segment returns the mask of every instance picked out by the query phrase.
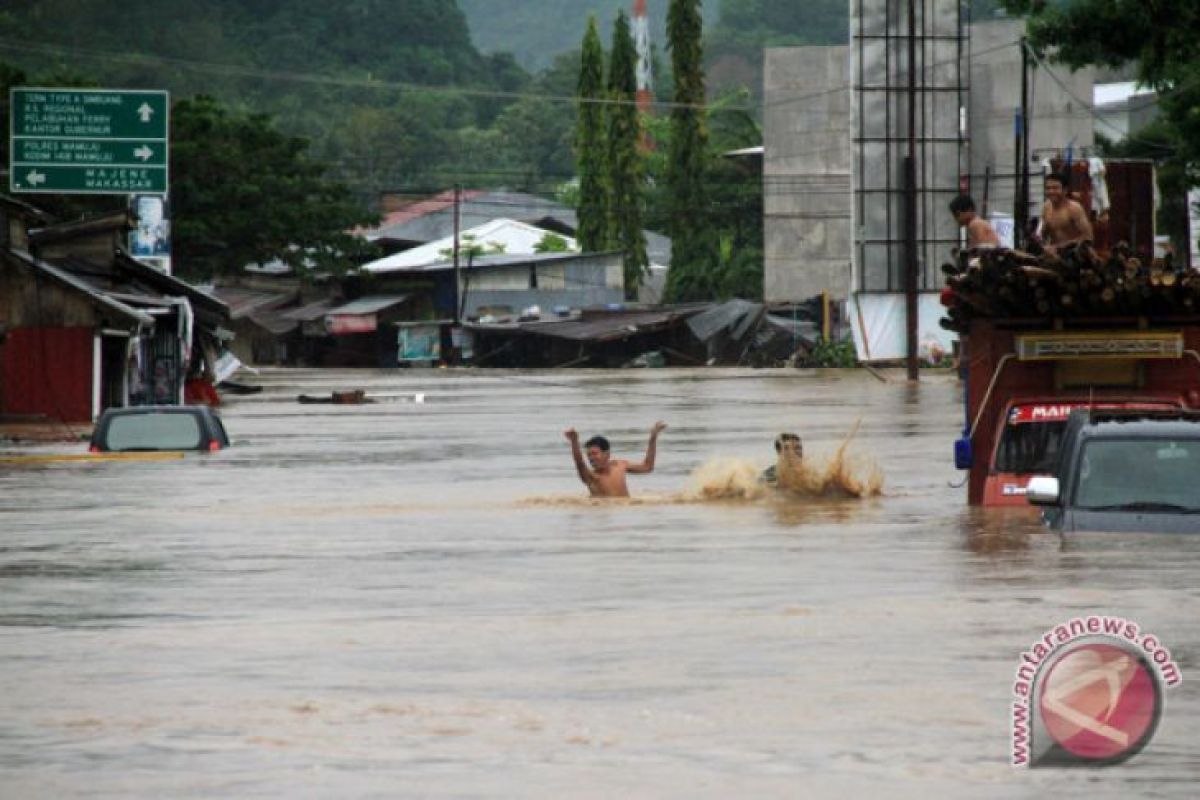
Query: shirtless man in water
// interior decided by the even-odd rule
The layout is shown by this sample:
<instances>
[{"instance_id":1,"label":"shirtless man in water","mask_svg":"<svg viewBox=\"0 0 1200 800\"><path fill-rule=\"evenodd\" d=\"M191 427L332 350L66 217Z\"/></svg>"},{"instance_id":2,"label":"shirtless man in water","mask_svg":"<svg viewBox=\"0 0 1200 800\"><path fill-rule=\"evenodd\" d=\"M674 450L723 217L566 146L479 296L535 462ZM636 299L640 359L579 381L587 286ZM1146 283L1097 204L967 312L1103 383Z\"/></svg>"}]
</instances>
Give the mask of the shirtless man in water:
<instances>
[{"instance_id":1,"label":"shirtless man in water","mask_svg":"<svg viewBox=\"0 0 1200 800\"><path fill-rule=\"evenodd\" d=\"M1052 254L1065 245L1093 241L1093 230L1086 212L1080 203L1068 197L1065 192L1066 178L1060 173L1049 173L1044 180L1045 201L1039 231L1045 249Z\"/></svg>"},{"instance_id":2,"label":"shirtless man in water","mask_svg":"<svg viewBox=\"0 0 1200 800\"><path fill-rule=\"evenodd\" d=\"M591 465L590 469L584 459L584 455L580 448L579 435L573 427L563 432L571 446L572 454L579 477L588 488L592 497L628 497L629 493L626 481L626 474L643 474L652 472L655 464L657 436L668 426L662 422L657 422L652 428L644 460L636 465L624 460L612 459L608 440L601 436L594 436L585 443L587 460Z\"/></svg>"}]
</instances>

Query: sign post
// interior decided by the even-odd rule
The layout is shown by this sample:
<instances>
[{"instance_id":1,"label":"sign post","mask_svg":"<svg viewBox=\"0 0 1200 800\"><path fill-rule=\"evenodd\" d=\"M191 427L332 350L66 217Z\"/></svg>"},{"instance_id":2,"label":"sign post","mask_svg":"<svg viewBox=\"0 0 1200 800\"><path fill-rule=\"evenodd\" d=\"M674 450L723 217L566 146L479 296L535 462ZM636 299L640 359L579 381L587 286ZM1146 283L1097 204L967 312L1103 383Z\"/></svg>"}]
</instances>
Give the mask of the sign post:
<instances>
[{"instance_id":1,"label":"sign post","mask_svg":"<svg viewBox=\"0 0 1200 800\"><path fill-rule=\"evenodd\" d=\"M114 90L62 88L18 88L10 89L10 190L14 193L105 194L166 194L168 189L168 92L162 91Z\"/></svg>"}]
</instances>

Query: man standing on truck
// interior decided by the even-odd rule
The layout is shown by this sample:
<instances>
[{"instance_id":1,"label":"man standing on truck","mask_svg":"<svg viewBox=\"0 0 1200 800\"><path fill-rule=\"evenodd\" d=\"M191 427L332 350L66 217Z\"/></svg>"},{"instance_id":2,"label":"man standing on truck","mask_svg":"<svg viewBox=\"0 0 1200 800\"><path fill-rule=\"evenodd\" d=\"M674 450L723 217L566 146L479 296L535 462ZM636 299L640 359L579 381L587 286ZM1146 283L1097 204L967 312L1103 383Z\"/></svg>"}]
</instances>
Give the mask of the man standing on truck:
<instances>
[{"instance_id":1,"label":"man standing on truck","mask_svg":"<svg viewBox=\"0 0 1200 800\"><path fill-rule=\"evenodd\" d=\"M1068 197L1065 192L1067 178L1061 173L1054 172L1047 175L1044 182L1045 200L1041 221L1038 232L1045 250L1052 255L1063 246L1093 241L1093 230L1086 212L1080 203Z\"/></svg>"},{"instance_id":2,"label":"man standing on truck","mask_svg":"<svg viewBox=\"0 0 1200 800\"><path fill-rule=\"evenodd\" d=\"M967 249L1000 247L1000 239L996 231L988 221L978 216L975 203L971 196L964 194L956 197L949 203L949 209L958 224L966 230L966 245Z\"/></svg>"}]
</instances>

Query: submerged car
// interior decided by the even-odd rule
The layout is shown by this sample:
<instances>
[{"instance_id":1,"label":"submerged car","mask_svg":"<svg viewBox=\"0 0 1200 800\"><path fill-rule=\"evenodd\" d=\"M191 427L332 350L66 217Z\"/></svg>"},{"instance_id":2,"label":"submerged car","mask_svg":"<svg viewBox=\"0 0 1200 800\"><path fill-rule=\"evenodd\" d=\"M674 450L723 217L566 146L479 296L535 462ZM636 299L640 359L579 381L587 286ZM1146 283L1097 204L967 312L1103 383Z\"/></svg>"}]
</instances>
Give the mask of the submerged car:
<instances>
[{"instance_id":1,"label":"submerged car","mask_svg":"<svg viewBox=\"0 0 1200 800\"><path fill-rule=\"evenodd\" d=\"M208 406L141 406L106 410L96 422L89 448L91 452L180 451L186 450L215 451L229 447L229 440L219 415Z\"/></svg>"},{"instance_id":2,"label":"submerged car","mask_svg":"<svg viewBox=\"0 0 1200 800\"><path fill-rule=\"evenodd\" d=\"M1030 503L1043 507L1043 518L1048 526L1062 531L1200 533L1200 413L1184 411L1141 411L1080 409L1072 412L1063 436L1056 474L1031 478L1025 495Z\"/></svg>"}]
</instances>

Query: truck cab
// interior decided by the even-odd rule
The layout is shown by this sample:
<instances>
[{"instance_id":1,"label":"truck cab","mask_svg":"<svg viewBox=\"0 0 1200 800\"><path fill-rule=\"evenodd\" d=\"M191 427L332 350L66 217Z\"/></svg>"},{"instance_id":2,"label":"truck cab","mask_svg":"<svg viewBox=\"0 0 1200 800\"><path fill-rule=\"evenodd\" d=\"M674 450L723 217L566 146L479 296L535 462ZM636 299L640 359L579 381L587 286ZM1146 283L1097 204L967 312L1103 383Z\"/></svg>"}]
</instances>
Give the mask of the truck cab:
<instances>
[{"instance_id":1,"label":"truck cab","mask_svg":"<svg viewBox=\"0 0 1200 800\"><path fill-rule=\"evenodd\" d=\"M1200 322L1196 318L1162 321L1154 325L1137 319L1077 320L1049 329L1045 321L980 317L972 321L964 343L964 357L967 365L965 445L959 448L958 465L968 470L968 502L975 506L1027 506L1026 487L1032 476L1052 472L1059 457L1061 440L1070 414L1081 407L1097 410L1160 411L1200 408Z\"/></svg>"}]
</instances>

